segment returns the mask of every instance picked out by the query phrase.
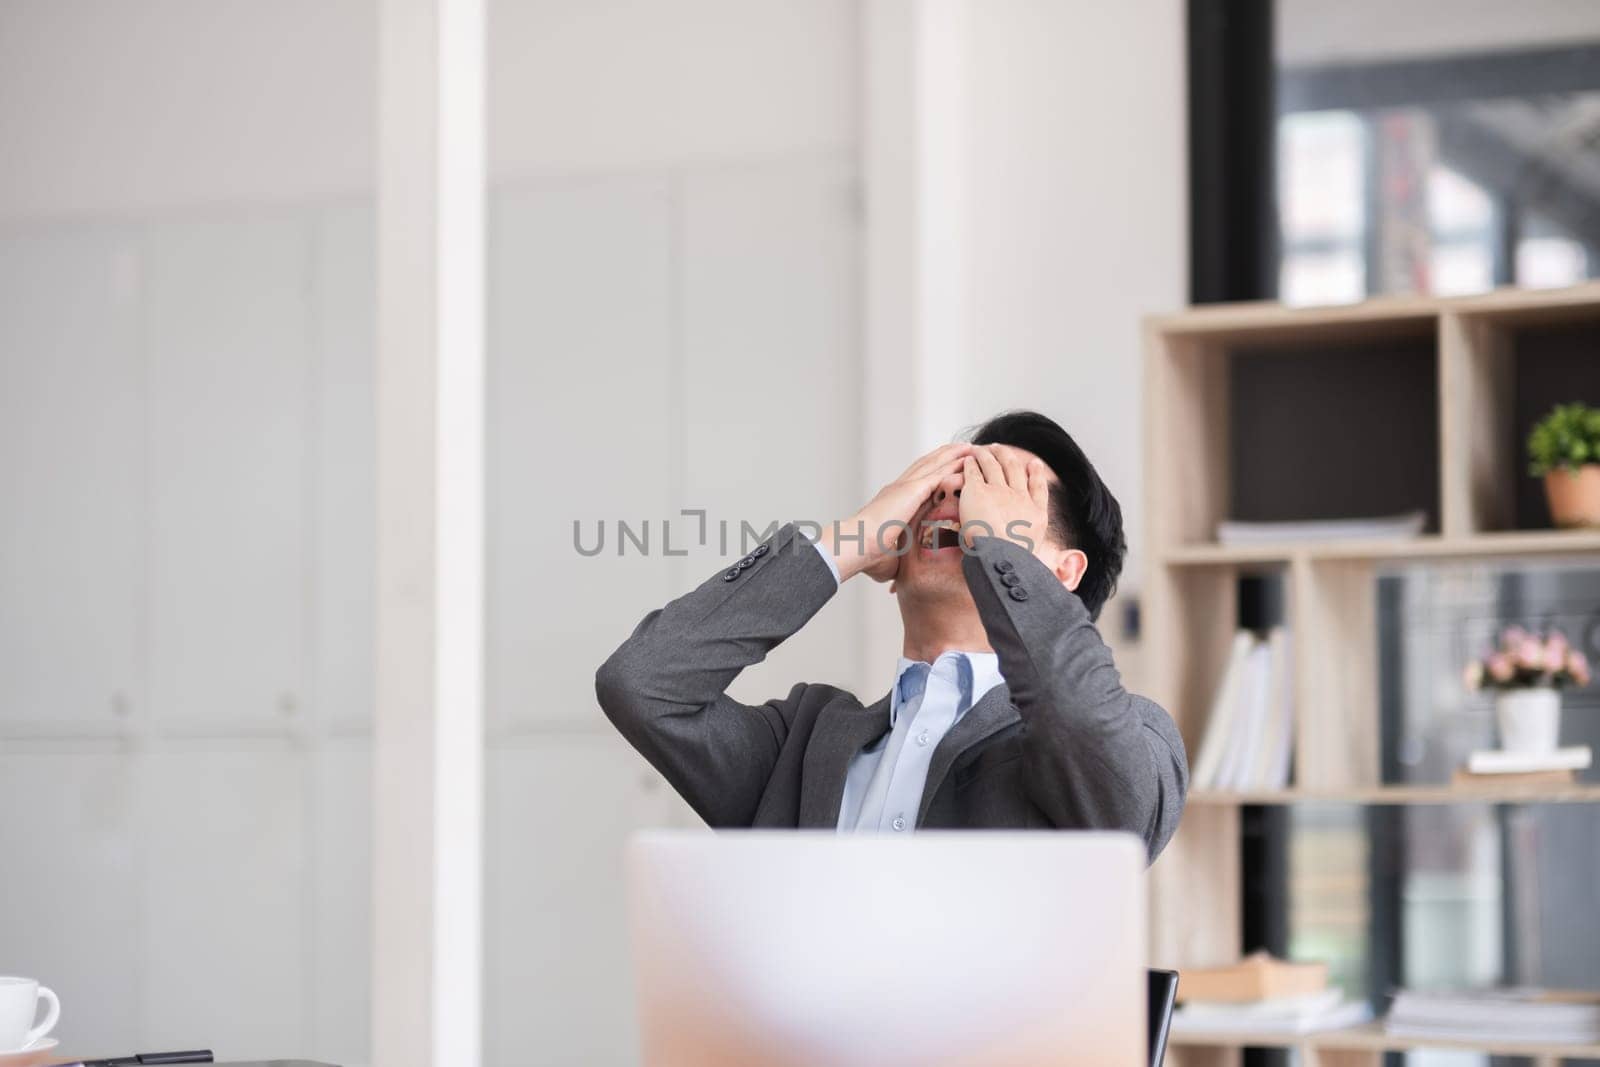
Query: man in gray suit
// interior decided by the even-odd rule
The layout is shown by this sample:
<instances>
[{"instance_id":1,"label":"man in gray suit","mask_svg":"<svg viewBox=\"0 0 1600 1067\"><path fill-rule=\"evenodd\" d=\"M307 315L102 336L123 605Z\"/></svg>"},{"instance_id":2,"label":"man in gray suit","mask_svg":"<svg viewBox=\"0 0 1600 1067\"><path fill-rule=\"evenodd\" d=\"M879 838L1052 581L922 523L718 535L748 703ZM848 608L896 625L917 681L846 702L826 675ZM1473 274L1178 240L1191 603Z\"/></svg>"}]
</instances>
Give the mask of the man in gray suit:
<instances>
[{"instance_id":1,"label":"man in gray suit","mask_svg":"<svg viewBox=\"0 0 1600 1067\"><path fill-rule=\"evenodd\" d=\"M598 700L611 721L713 827L812 827L904 833L920 828L1121 829L1142 836L1152 861L1173 834L1183 809L1188 773L1182 739L1163 708L1127 691L1093 623L1116 583L1125 550L1120 507L1072 438L1054 422L1034 412L1011 412L989 421L967 442L947 445L921 458L850 519L836 523L813 543L790 525L703 585L648 615L596 674ZM903 619L904 643L892 692L869 704L831 685L797 683L787 695L753 707L726 696L733 678L810 620L844 582L859 574L891 583Z\"/></svg>"}]
</instances>

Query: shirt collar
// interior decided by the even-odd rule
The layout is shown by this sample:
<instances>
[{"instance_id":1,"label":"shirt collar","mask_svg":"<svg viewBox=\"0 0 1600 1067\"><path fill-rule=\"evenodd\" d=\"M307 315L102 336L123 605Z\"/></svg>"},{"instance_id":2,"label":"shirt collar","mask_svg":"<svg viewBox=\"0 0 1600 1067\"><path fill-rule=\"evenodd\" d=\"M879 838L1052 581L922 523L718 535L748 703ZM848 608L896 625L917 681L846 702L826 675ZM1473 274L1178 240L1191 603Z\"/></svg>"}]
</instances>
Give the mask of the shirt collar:
<instances>
[{"instance_id":1,"label":"shirt collar","mask_svg":"<svg viewBox=\"0 0 1600 1067\"><path fill-rule=\"evenodd\" d=\"M934 670L953 665L960 695L957 711L957 720L993 688L1004 681L999 670L997 653L948 651L939 656L933 664L901 657L897 659L895 683L891 691L890 710L890 728L897 724L900 708L925 692L928 675Z\"/></svg>"}]
</instances>

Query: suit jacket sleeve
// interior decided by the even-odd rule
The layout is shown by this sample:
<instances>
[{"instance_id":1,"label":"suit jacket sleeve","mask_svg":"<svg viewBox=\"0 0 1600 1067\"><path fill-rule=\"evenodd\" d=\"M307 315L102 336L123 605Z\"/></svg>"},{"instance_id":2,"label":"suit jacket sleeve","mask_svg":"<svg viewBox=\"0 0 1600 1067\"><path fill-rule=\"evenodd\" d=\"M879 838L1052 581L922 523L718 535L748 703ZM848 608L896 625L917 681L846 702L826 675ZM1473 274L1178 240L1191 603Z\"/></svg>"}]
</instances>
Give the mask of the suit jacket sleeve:
<instances>
[{"instance_id":1,"label":"suit jacket sleeve","mask_svg":"<svg viewBox=\"0 0 1600 1067\"><path fill-rule=\"evenodd\" d=\"M1171 718L1155 703L1128 692L1082 601L1064 586L1032 553L1005 538L979 537L963 562L964 572L1004 678L1023 721L1023 778L1030 797L1057 825L1128 830L1143 837L1152 861L1176 829L1186 795L1188 771L1183 742Z\"/></svg>"},{"instance_id":2,"label":"suit jacket sleeve","mask_svg":"<svg viewBox=\"0 0 1600 1067\"><path fill-rule=\"evenodd\" d=\"M596 688L600 706L617 728L711 826L749 826L775 766L805 686L796 686L787 697L754 706L739 703L724 693L736 676L805 624L837 590L836 579L816 549L789 524L740 562L723 568L691 592L650 613L597 671Z\"/></svg>"}]
</instances>

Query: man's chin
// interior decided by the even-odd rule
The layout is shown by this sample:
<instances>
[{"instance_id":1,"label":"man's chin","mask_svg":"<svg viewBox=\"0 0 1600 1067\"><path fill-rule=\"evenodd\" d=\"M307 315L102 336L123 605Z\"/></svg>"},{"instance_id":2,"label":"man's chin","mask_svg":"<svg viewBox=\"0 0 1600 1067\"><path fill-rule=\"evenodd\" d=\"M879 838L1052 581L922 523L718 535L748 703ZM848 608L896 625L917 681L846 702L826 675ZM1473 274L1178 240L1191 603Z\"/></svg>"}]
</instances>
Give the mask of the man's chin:
<instances>
[{"instance_id":1,"label":"man's chin","mask_svg":"<svg viewBox=\"0 0 1600 1067\"><path fill-rule=\"evenodd\" d=\"M909 567L903 568L896 581L896 594L903 598L933 600L943 599L953 594L969 594L961 566L962 554L959 549L942 550L935 558L917 560Z\"/></svg>"}]
</instances>

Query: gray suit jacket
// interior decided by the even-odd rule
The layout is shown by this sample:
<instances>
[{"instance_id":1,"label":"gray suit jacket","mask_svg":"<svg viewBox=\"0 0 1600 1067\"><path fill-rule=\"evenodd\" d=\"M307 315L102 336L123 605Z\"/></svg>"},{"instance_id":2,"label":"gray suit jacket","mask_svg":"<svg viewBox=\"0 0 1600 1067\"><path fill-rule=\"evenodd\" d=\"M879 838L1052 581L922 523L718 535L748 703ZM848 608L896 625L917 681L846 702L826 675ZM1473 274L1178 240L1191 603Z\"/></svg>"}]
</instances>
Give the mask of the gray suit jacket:
<instances>
[{"instance_id":1,"label":"gray suit jacket","mask_svg":"<svg viewBox=\"0 0 1600 1067\"><path fill-rule=\"evenodd\" d=\"M827 565L791 524L730 568L648 616L597 672L598 700L613 724L713 827L836 827L848 764L861 749L888 730L888 695L867 706L850 692L825 684L797 684L784 696L754 707L735 701L724 692L737 675L806 623L834 594L837 584ZM978 538L962 566L1006 684L992 689L951 729L934 753L916 825L933 828L1084 828L1128 830L1143 837L1152 861L1173 834L1183 810L1188 774L1184 745L1170 717L1155 703L1127 691L1083 604L1032 554L1004 538Z\"/></svg>"}]
</instances>

